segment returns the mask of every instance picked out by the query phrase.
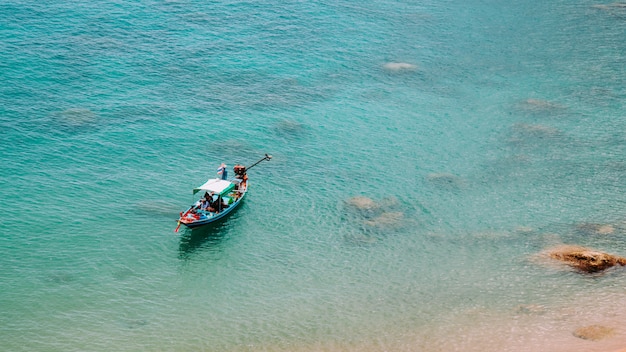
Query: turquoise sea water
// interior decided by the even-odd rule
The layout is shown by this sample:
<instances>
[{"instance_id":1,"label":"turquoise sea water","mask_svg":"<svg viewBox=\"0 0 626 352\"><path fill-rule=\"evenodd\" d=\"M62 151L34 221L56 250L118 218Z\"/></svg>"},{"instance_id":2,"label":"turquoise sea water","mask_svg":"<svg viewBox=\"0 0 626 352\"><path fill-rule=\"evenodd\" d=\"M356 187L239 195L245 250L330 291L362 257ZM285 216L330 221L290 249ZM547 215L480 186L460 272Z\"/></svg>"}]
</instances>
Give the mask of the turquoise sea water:
<instances>
[{"instance_id":1,"label":"turquoise sea water","mask_svg":"<svg viewBox=\"0 0 626 352\"><path fill-rule=\"evenodd\" d=\"M0 2L0 351L536 351L556 340L551 349L590 351L616 344L626 345L624 270L588 276L538 263L533 256L554 244L580 244L626 257L626 10L617 4L588 1L426 1L244 2L212 1L7 1ZM220 162L250 164L266 153L275 157L250 171L251 190L241 208L222 224L202 230L175 232L177 214L191 202L191 189L213 176ZM578 339L570 333L580 325L601 324L617 328L614 337L596 343ZM366 215L350 206L350 198L364 196L384 205L385 211Z\"/></svg>"}]
</instances>

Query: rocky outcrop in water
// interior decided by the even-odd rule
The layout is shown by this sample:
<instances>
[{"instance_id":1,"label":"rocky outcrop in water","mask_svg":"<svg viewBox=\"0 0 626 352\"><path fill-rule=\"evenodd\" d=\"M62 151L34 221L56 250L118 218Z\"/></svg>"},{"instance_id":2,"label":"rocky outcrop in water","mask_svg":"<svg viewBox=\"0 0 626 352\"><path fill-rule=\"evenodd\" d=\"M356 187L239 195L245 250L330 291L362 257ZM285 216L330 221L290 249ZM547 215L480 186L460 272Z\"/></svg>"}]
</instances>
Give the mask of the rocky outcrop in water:
<instances>
[{"instance_id":1,"label":"rocky outcrop in water","mask_svg":"<svg viewBox=\"0 0 626 352\"><path fill-rule=\"evenodd\" d=\"M626 258L621 257L583 247L577 246L563 245L547 251L549 257L564 263L582 272L589 273L593 273L600 272L617 265L626 266Z\"/></svg>"}]
</instances>

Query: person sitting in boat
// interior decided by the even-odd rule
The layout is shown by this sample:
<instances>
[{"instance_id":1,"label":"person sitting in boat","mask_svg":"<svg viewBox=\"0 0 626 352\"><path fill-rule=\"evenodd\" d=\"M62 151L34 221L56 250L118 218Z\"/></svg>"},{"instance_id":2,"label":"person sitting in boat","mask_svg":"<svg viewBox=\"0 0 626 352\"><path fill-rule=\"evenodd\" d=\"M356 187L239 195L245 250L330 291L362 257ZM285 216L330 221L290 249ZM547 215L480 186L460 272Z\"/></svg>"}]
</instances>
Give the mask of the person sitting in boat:
<instances>
[{"instance_id":1,"label":"person sitting in boat","mask_svg":"<svg viewBox=\"0 0 626 352\"><path fill-rule=\"evenodd\" d=\"M210 203L209 202L206 198L203 198L200 200L199 209L203 210L207 210L205 209L209 208Z\"/></svg>"},{"instance_id":2,"label":"person sitting in boat","mask_svg":"<svg viewBox=\"0 0 626 352\"><path fill-rule=\"evenodd\" d=\"M210 211L217 213L219 213L221 210L220 203L221 205L221 197L219 194L215 200L211 200L210 205Z\"/></svg>"},{"instance_id":3,"label":"person sitting in boat","mask_svg":"<svg viewBox=\"0 0 626 352\"><path fill-rule=\"evenodd\" d=\"M247 174L243 174L241 180L242 178L242 180L239 186L239 190L242 192L245 192L247 186L247 182L248 178Z\"/></svg>"},{"instance_id":4,"label":"person sitting in boat","mask_svg":"<svg viewBox=\"0 0 626 352\"><path fill-rule=\"evenodd\" d=\"M215 208L213 204L213 199L214 193L212 192L205 192L204 196L203 197L200 201L201 207L201 209L212 212L215 212Z\"/></svg>"},{"instance_id":5,"label":"person sitting in boat","mask_svg":"<svg viewBox=\"0 0 626 352\"><path fill-rule=\"evenodd\" d=\"M222 209L230 207L229 206L229 205L228 201L220 196L221 203L222 207Z\"/></svg>"},{"instance_id":6,"label":"person sitting in boat","mask_svg":"<svg viewBox=\"0 0 626 352\"><path fill-rule=\"evenodd\" d=\"M218 213L229 206L229 205L224 198L220 195L218 195L216 200L215 201L212 206Z\"/></svg>"},{"instance_id":7,"label":"person sitting in boat","mask_svg":"<svg viewBox=\"0 0 626 352\"><path fill-rule=\"evenodd\" d=\"M196 211L194 210L202 209L203 207L203 203L204 199L202 198L201 198L197 200L192 207L191 211L192 210Z\"/></svg>"}]
</instances>

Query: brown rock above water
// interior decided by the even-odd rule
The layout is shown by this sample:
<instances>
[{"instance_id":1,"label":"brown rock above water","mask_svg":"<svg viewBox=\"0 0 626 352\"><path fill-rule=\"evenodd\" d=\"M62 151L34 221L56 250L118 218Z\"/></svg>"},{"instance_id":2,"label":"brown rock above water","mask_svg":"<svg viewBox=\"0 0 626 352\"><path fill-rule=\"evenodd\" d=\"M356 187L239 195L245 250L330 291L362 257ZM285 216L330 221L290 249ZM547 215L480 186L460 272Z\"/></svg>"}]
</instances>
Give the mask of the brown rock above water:
<instances>
[{"instance_id":1,"label":"brown rock above water","mask_svg":"<svg viewBox=\"0 0 626 352\"><path fill-rule=\"evenodd\" d=\"M590 249L578 246L563 245L552 249L548 251L549 257L560 261L586 273L593 273L602 271L616 265L626 266L626 258L621 257Z\"/></svg>"}]
</instances>

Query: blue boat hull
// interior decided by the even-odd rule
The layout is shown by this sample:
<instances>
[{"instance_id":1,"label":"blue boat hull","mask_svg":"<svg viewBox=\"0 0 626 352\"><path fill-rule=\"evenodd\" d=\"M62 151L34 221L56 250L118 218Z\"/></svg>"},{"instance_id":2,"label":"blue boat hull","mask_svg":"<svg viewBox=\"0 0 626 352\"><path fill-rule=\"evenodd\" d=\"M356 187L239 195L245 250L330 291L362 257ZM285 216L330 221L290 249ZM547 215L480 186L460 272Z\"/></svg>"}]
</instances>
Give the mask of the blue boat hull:
<instances>
[{"instance_id":1,"label":"blue boat hull","mask_svg":"<svg viewBox=\"0 0 626 352\"><path fill-rule=\"evenodd\" d=\"M200 219L194 220L189 223L188 218L183 218L179 219L179 223L191 229L206 225L220 220L226 217L236 209L243 200L245 196L245 192L240 198L235 201L227 208L218 213L207 212L207 215L200 217ZM190 207L185 213L192 209Z\"/></svg>"}]
</instances>

